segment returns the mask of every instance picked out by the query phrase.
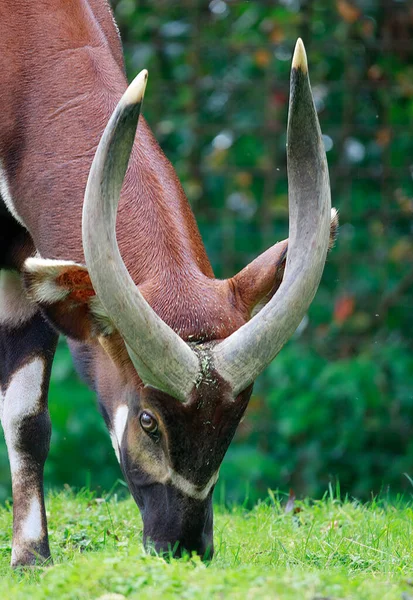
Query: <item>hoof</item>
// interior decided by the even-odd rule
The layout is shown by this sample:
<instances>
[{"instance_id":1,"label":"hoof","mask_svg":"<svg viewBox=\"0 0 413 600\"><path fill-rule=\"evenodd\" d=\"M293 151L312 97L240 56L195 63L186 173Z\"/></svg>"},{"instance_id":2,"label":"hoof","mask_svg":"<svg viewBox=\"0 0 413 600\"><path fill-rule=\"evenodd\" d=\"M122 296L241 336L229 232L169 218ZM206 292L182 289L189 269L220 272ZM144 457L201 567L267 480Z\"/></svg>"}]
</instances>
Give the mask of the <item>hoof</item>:
<instances>
[{"instance_id":1,"label":"hoof","mask_svg":"<svg viewBox=\"0 0 413 600\"><path fill-rule=\"evenodd\" d=\"M11 566L13 569L51 566L53 563L49 548L46 549L43 545L35 547L13 548L11 560Z\"/></svg>"}]
</instances>

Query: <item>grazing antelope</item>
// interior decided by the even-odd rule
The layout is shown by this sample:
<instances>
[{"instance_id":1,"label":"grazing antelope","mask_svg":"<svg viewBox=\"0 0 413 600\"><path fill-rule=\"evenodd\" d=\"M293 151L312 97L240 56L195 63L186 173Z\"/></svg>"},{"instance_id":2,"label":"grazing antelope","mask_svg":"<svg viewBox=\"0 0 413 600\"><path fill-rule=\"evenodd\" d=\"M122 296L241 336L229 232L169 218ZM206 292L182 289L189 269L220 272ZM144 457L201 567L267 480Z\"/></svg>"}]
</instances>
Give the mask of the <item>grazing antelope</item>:
<instances>
[{"instance_id":1,"label":"grazing antelope","mask_svg":"<svg viewBox=\"0 0 413 600\"><path fill-rule=\"evenodd\" d=\"M13 519L12 565L27 565L50 558L43 492L43 469L49 446L51 429L47 404L50 371L59 331L67 335L77 369L95 392L128 486L142 513L145 543L162 552L172 547L178 555L185 550L213 556L212 494L222 460L248 403L254 381L295 330L311 303L321 278L330 239L330 191L325 153L309 84L305 52L301 39L297 42L292 67L288 131L288 166L290 209L290 239L278 243L229 280L215 280L193 216L179 181L142 117L136 130L147 77L145 70L127 87L119 35L105 0L2 0L0 7L0 110L0 393L1 417L12 471ZM331 227L333 233L337 224L334 212Z\"/></svg>"}]
</instances>

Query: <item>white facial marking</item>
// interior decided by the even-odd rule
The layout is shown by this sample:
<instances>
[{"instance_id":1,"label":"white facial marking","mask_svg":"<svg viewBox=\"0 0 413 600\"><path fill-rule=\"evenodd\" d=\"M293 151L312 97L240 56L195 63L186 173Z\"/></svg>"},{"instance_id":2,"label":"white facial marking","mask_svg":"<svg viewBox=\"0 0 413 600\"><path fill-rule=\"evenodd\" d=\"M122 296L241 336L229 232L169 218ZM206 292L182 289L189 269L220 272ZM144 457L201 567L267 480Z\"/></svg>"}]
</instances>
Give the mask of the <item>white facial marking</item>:
<instances>
[{"instance_id":1,"label":"white facial marking","mask_svg":"<svg viewBox=\"0 0 413 600\"><path fill-rule=\"evenodd\" d=\"M29 320L37 311L36 305L30 302L27 297L23 288L21 277L17 272L2 270L0 272L0 324L12 326L18 326Z\"/></svg>"},{"instance_id":2,"label":"white facial marking","mask_svg":"<svg viewBox=\"0 0 413 600\"><path fill-rule=\"evenodd\" d=\"M18 214L13 202L8 181L6 171L4 167L3 163L0 158L0 194L7 208L11 214L21 225L27 229L22 219Z\"/></svg>"},{"instance_id":3,"label":"white facial marking","mask_svg":"<svg viewBox=\"0 0 413 600\"><path fill-rule=\"evenodd\" d=\"M7 445L12 476L16 474L20 469L22 465L22 459L18 449L18 440L19 426L23 418L34 415L38 412L42 393L42 386L45 364L42 358L36 356L28 363L24 365L14 374L8 387L3 397L1 415L1 420Z\"/></svg>"},{"instance_id":4,"label":"white facial marking","mask_svg":"<svg viewBox=\"0 0 413 600\"><path fill-rule=\"evenodd\" d=\"M127 405L122 405L117 408L115 413L113 425L114 429L110 433L110 435L113 447L118 460L120 463L120 448L123 436L125 429L129 411Z\"/></svg>"},{"instance_id":5,"label":"white facial marking","mask_svg":"<svg viewBox=\"0 0 413 600\"><path fill-rule=\"evenodd\" d=\"M120 464L120 451L118 442L115 434L111 431L109 432L110 436L112 445L117 459Z\"/></svg>"},{"instance_id":6,"label":"white facial marking","mask_svg":"<svg viewBox=\"0 0 413 600\"><path fill-rule=\"evenodd\" d=\"M30 507L27 515L22 524L21 529L21 536L20 541L28 542L31 541L36 541L40 539L43 533L42 527L41 510L41 506L38 498L36 496L32 498L30 503Z\"/></svg>"},{"instance_id":7,"label":"white facial marking","mask_svg":"<svg viewBox=\"0 0 413 600\"><path fill-rule=\"evenodd\" d=\"M178 473L176 473L173 469L169 468L169 478L171 483L183 493L188 496L192 497L198 500L204 500L208 495L211 489L218 479L219 475L219 471L213 474L213 475L208 482L205 487L200 490L199 487L194 484L182 476Z\"/></svg>"},{"instance_id":8,"label":"white facial marking","mask_svg":"<svg viewBox=\"0 0 413 600\"><path fill-rule=\"evenodd\" d=\"M126 425L128 414L128 407L125 405L121 405L116 411L114 422L114 428L116 437L118 441L119 445L121 445L122 440L124 432Z\"/></svg>"}]
</instances>

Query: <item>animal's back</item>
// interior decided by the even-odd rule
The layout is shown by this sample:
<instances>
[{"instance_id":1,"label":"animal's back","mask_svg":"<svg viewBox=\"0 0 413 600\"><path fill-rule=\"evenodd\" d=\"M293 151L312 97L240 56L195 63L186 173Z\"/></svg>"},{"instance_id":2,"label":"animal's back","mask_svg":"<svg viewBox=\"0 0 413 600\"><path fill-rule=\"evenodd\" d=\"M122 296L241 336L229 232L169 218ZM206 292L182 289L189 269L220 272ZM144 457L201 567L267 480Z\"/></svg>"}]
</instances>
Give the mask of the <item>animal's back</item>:
<instances>
[{"instance_id":1,"label":"animal's back","mask_svg":"<svg viewBox=\"0 0 413 600\"><path fill-rule=\"evenodd\" d=\"M66 136L68 145L73 145L69 132L70 120L76 119L76 112L84 111L84 105L76 100L79 89L84 97L93 64L93 53L105 52L117 64L120 81L124 68L121 44L109 5L103 0L40 0L30 3L20 0L3 0L0 5L0 71L3 75L0 90L0 106L2 117L0 121L0 268L20 268L25 258L34 252L33 242L28 230L40 233L42 221L48 227L55 216L56 197L48 201L47 189L50 184L50 173L57 167L56 175L64 192L65 180L69 181L71 169L64 166L65 145L61 143ZM23 170L27 171L38 198L42 195L41 188L46 188L43 200L37 211L32 211L33 193L26 193L28 176L20 177ZM77 203L72 191L66 188L66 200L71 206L74 219L76 211L80 214L82 195ZM77 179L86 181L87 169L79 162L77 169ZM33 227L26 225L25 214L32 213ZM84 130L85 138L79 147L91 145ZM42 134L43 128L49 128L49 133L45 138ZM71 161L71 148L66 147L68 160ZM39 93L40 86L47 90L46 94ZM106 119L102 114L102 128ZM62 78L68 79L61 85ZM62 99L62 93L69 95Z\"/></svg>"}]
</instances>

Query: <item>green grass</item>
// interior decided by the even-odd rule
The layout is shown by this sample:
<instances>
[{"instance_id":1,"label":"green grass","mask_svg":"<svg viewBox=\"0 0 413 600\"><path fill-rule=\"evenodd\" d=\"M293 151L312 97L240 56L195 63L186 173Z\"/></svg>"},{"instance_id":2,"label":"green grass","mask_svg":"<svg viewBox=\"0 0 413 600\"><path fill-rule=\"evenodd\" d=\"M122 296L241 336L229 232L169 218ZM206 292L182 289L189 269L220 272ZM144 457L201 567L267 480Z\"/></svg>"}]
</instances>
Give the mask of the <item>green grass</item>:
<instances>
[{"instance_id":1,"label":"green grass","mask_svg":"<svg viewBox=\"0 0 413 600\"><path fill-rule=\"evenodd\" d=\"M216 507L215 539L216 555L211 564L205 565L196 557L166 562L157 556L146 556L141 547L141 523L137 508L131 500L117 501L115 497L105 502L86 491L77 495L67 492L49 496L47 505L54 565L15 572L10 571L11 512L9 507L0 509L0 597L9 600L43 599L76 600L98 599L105 600L173 598L256 598L305 600L338 599L410 600L413 596L413 506L405 502L388 503L383 499L365 505L350 501L340 502L330 495L321 501L296 502L294 511L285 514L284 505L272 495L266 503L262 503L249 511L237 506L231 510Z\"/></svg>"}]
</instances>

